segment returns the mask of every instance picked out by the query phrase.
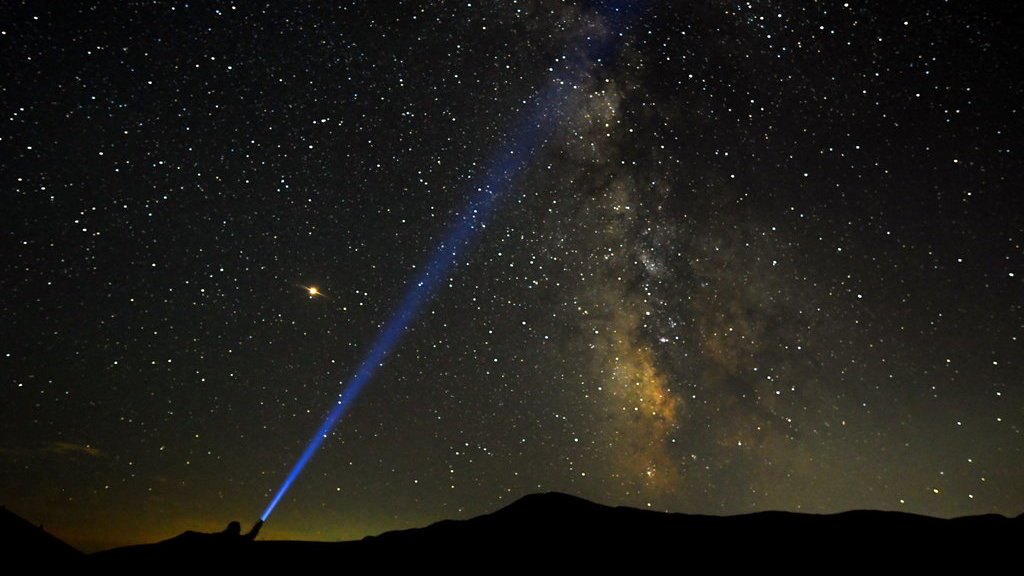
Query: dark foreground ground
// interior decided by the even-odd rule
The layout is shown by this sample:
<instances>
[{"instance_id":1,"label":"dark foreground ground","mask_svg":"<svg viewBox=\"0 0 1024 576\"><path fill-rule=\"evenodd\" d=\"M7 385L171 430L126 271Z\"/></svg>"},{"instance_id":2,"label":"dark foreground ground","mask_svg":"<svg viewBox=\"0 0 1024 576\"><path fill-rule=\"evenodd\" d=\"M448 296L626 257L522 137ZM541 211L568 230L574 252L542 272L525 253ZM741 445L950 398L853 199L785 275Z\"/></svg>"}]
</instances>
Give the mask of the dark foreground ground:
<instances>
[{"instance_id":1,"label":"dark foreground ground","mask_svg":"<svg viewBox=\"0 0 1024 576\"><path fill-rule=\"evenodd\" d=\"M463 573L531 569L613 570L689 572L711 570L783 569L801 572L864 570L983 569L1017 572L1024 539L1024 514L1013 519L996 515L943 519L893 512L855 511L827 516L776 512L727 517L672 514L604 506L560 493L530 495L494 513L463 521L444 521L422 528L388 533L351 542L246 541L236 537L188 532L166 541L84 555L23 521L31 530L18 537L4 520L4 557L10 565L21 565L20 558L35 566L87 567L108 572L223 569L298 570L329 568L333 573L364 569L443 570ZM13 538L25 538L19 545Z\"/></svg>"}]
</instances>

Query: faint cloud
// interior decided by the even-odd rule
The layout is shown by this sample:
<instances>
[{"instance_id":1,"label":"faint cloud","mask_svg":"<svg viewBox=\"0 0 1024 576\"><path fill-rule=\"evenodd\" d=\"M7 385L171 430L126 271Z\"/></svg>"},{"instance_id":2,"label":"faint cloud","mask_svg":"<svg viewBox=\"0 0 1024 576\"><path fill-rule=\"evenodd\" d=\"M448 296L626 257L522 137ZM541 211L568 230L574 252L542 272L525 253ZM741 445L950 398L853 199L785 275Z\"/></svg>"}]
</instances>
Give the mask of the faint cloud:
<instances>
[{"instance_id":1,"label":"faint cloud","mask_svg":"<svg viewBox=\"0 0 1024 576\"><path fill-rule=\"evenodd\" d=\"M50 458L75 459L80 457L105 458L107 453L91 445L60 441L52 441L41 445L18 447L0 446L0 459L7 460L19 460L28 459L32 460L41 458L46 459Z\"/></svg>"},{"instance_id":2,"label":"faint cloud","mask_svg":"<svg viewBox=\"0 0 1024 576\"><path fill-rule=\"evenodd\" d=\"M53 441L44 448L46 452L65 456L84 455L92 457L103 457L106 455L99 449L87 444L80 444L58 441Z\"/></svg>"}]
</instances>

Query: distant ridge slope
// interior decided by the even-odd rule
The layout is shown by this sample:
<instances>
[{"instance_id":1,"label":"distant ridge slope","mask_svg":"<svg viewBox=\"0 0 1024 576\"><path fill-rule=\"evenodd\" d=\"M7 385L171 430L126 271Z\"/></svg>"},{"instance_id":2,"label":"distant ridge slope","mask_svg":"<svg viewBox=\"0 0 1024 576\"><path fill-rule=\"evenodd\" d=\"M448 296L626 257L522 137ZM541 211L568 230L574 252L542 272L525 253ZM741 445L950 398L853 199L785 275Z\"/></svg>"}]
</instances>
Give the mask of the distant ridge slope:
<instances>
[{"instance_id":1,"label":"distant ridge slope","mask_svg":"<svg viewBox=\"0 0 1024 576\"><path fill-rule=\"evenodd\" d=\"M37 526L4 507L0 505L0 548L4 560L8 562L17 561L31 561L35 567L80 561L84 557L83 553Z\"/></svg>"},{"instance_id":2,"label":"distant ridge slope","mask_svg":"<svg viewBox=\"0 0 1024 576\"><path fill-rule=\"evenodd\" d=\"M294 562L321 562L356 567L421 569L427 567L468 570L549 565L584 567L622 566L658 556L694 561L698 564L760 569L770 565L811 572L824 566L897 567L913 568L958 566L980 568L1015 560L1024 530L1024 515L1011 519L996 514L947 520L899 512L855 511L825 515L780 512L764 512L728 517L665 513L624 507L611 507L561 493L530 494L492 513L465 520L444 520L422 528L394 531L356 541L335 543L274 541L226 542L216 536L188 532L160 543L117 549L92 555L89 560L102 566L157 565L188 566L221 562L236 567L294 566Z\"/></svg>"},{"instance_id":3,"label":"distant ridge slope","mask_svg":"<svg viewBox=\"0 0 1024 576\"><path fill-rule=\"evenodd\" d=\"M797 555L804 561L852 556L862 558L888 556L925 558L938 552L948 556L984 551L1008 554L1016 549L1024 535L1024 515L1011 519L996 514L948 520L906 513L860 510L824 515L783 512L762 512L728 517L667 513L624 507L609 507L561 493L530 494L493 513L462 521L442 521L424 528L391 532L362 540L372 546L409 550L430 554L467 548L502 555L512 552L553 556L599 551L606 559L630 554L629 550L663 549L698 554L721 549L725 545L743 551L746 556L772 557Z\"/></svg>"}]
</instances>

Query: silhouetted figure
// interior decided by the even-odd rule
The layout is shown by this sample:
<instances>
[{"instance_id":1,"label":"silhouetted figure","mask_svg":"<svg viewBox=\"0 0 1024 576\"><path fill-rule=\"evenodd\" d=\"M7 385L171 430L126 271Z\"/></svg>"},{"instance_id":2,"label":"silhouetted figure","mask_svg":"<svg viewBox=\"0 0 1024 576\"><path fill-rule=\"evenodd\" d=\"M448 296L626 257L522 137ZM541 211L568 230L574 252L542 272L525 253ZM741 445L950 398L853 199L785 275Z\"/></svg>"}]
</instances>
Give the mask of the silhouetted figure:
<instances>
[{"instance_id":1,"label":"silhouetted figure","mask_svg":"<svg viewBox=\"0 0 1024 576\"><path fill-rule=\"evenodd\" d=\"M245 534L241 534L241 524L237 521L230 521L225 530L219 533L212 534L226 542L230 542L253 541L259 532L263 524L262 519L255 523L250 531Z\"/></svg>"},{"instance_id":2,"label":"silhouetted figure","mask_svg":"<svg viewBox=\"0 0 1024 576\"><path fill-rule=\"evenodd\" d=\"M259 532L263 524L263 520L261 519L256 522L248 533L241 537L247 541L251 541L255 539Z\"/></svg>"},{"instance_id":3,"label":"silhouetted figure","mask_svg":"<svg viewBox=\"0 0 1024 576\"><path fill-rule=\"evenodd\" d=\"M225 530L219 533L228 539L237 539L241 537L241 524L237 521L230 521Z\"/></svg>"}]
</instances>

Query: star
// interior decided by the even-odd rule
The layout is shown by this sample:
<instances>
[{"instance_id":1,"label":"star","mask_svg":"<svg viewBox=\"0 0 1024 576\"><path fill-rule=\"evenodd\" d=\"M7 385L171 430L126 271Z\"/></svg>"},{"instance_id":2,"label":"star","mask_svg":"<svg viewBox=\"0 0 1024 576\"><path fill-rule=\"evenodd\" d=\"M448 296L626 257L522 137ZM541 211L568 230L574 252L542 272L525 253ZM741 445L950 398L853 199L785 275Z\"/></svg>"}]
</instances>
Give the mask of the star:
<instances>
[{"instance_id":1,"label":"star","mask_svg":"<svg viewBox=\"0 0 1024 576\"><path fill-rule=\"evenodd\" d=\"M3 116L4 242L0 243L0 352L4 366L0 426L0 502L90 551L223 524L221 514L250 518L268 504L318 424L357 375L366 388L325 442L261 535L275 538L352 539L449 517L481 514L538 489L570 492L610 504L716 515L778 510L892 509L945 516L1024 512L1024 465L1022 251L1024 197L1016 191L1019 77L1005 73L1021 50L1006 3L866 2L599 2L536 2L382 3L380 10L239 2L232 8L106 1L102 19L42 3L12 12L0 62L0 85L13 87Z\"/></svg>"}]
</instances>

